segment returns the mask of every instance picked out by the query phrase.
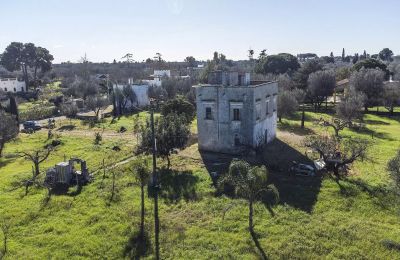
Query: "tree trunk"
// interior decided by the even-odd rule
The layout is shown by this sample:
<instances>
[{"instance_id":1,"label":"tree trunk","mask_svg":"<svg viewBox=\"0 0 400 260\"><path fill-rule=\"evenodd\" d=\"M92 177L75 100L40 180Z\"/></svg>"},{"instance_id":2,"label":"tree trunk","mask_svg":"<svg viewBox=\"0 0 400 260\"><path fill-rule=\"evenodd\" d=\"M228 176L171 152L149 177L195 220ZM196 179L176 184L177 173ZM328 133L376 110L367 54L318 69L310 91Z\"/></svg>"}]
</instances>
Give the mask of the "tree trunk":
<instances>
[{"instance_id":1,"label":"tree trunk","mask_svg":"<svg viewBox=\"0 0 400 260\"><path fill-rule=\"evenodd\" d=\"M258 240L255 232L253 227L253 202L251 201L249 201L249 231L252 238L256 246L260 252L262 256L263 259L268 259Z\"/></svg>"},{"instance_id":2,"label":"tree trunk","mask_svg":"<svg viewBox=\"0 0 400 260\"><path fill-rule=\"evenodd\" d=\"M37 73L37 68L38 68L36 64L34 71L34 77L35 83L36 85Z\"/></svg>"},{"instance_id":3,"label":"tree trunk","mask_svg":"<svg viewBox=\"0 0 400 260\"><path fill-rule=\"evenodd\" d=\"M33 179L34 179L40 174L40 170L39 163L38 161L35 161L34 164L35 171L35 175Z\"/></svg>"},{"instance_id":4,"label":"tree trunk","mask_svg":"<svg viewBox=\"0 0 400 260\"><path fill-rule=\"evenodd\" d=\"M29 81L27 69L27 67L24 63L23 68L23 70L24 80L26 84L26 90L30 89L29 88Z\"/></svg>"},{"instance_id":5,"label":"tree trunk","mask_svg":"<svg viewBox=\"0 0 400 260\"><path fill-rule=\"evenodd\" d=\"M166 156L167 162L167 169L169 170L170 169L170 165L171 165L169 156Z\"/></svg>"},{"instance_id":6,"label":"tree trunk","mask_svg":"<svg viewBox=\"0 0 400 260\"><path fill-rule=\"evenodd\" d=\"M340 132L339 128L333 127L335 132L335 136L338 137L339 137L339 130Z\"/></svg>"},{"instance_id":7,"label":"tree trunk","mask_svg":"<svg viewBox=\"0 0 400 260\"><path fill-rule=\"evenodd\" d=\"M282 121L282 116L280 116L278 117L280 124Z\"/></svg>"},{"instance_id":8,"label":"tree trunk","mask_svg":"<svg viewBox=\"0 0 400 260\"><path fill-rule=\"evenodd\" d=\"M4 253L3 251L3 257L7 252L8 251L7 244L8 236L7 231L3 231L4 240L3 243L3 249Z\"/></svg>"},{"instance_id":9,"label":"tree trunk","mask_svg":"<svg viewBox=\"0 0 400 260\"><path fill-rule=\"evenodd\" d=\"M325 109L327 112L328 108L328 97L326 97L325 102Z\"/></svg>"},{"instance_id":10,"label":"tree trunk","mask_svg":"<svg viewBox=\"0 0 400 260\"><path fill-rule=\"evenodd\" d=\"M144 185L141 185L141 215L140 230L140 234L142 240L144 237L144 226L145 210L144 193Z\"/></svg>"},{"instance_id":11,"label":"tree trunk","mask_svg":"<svg viewBox=\"0 0 400 260\"><path fill-rule=\"evenodd\" d=\"M0 142L0 157L1 159L3 155L4 143L2 142Z\"/></svg>"},{"instance_id":12,"label":"tree trunk","mask_svg":"<svg viewBox=\"0 0 400 260\"><path fill-rule=\"evenodd\" d=\"M304 129L305 123L305 112L304 103L302 106L302 111L301 124L301 128Z\"/></svg>"}]
</instances>

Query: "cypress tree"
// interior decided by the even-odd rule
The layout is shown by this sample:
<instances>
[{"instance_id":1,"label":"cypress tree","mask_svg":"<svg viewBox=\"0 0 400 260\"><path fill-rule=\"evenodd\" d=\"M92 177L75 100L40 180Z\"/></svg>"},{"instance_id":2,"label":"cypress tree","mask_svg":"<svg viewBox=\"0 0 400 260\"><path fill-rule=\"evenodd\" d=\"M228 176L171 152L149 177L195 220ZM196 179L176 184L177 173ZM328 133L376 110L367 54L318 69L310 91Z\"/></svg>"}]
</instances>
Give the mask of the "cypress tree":
<instances>
[{"instance_id":1,"label":"cypress tree","mask_svg":"<svg viewBox=\"0 0 400 260\"><path fill-rule=\"evenodd\" d=\"M10 114L14 115L18 126L19 126L19 114L18 107L15 97L12 95L11 94L9 98L10 106Z\"/></svg>"},{"instance_id":2,"label":"cypress tree","mask_svg":"<svg viewBox=\"0 0 400 260\"><path fill-rule=\"evenodd\" d=\"M345 59L345 50L343 47L342 54L342 61L346 60Z\"/></svg>"}]
</instances>

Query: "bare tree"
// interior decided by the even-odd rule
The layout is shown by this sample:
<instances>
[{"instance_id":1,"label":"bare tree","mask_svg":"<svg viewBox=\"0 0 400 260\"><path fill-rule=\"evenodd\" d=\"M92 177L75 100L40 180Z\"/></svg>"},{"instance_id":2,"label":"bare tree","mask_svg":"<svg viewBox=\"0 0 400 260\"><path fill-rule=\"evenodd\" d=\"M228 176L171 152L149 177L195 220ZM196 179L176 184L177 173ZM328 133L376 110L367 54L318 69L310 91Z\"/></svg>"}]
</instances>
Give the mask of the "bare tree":
<instances>
[{"instance_id":1,"label":"bare tree","mask_svg":"<svg viewBox=\"0 0 400 260\"><path fill-rule=\"evenodd\" d=\"M319 123L324 126L333 128L337 137L339 136L339 131L340 131L347 127L351 127L355 120L361 120L363 116L361 111L366 99L364 94L355 90L354 88L350 88L349 92L346 95L342 100L336 107L336 115L330 120L320 118Z\"/></svg>"},{"instance_id":2,"label":"bare tree","mask_svg":"<svg viewBox=\"0 0 400 260\"><path fill-rule=\"evenodd\" d=\"M21 155L27 160L31 161L33 164L32 179L28 180L25 185L26 191L26 195L28 192L29 185L30 186L36 182L36 178L40 175L40 164L46 160L55 149L51 146L47 146L49 147L43 149L39 149L27 152L20 152Z\"/></svg>"}]
</instances>

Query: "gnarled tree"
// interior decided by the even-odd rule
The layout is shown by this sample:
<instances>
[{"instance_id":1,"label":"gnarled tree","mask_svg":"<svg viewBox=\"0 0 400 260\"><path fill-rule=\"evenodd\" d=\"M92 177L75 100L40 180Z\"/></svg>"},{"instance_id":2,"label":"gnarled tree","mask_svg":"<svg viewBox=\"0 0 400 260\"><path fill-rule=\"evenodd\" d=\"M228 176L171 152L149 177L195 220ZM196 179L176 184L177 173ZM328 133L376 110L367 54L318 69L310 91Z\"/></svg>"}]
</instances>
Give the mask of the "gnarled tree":
<instances>
[{"instance_id":1,"label":"gnarled tree","mask_svg":"<svg viewBox=\"0 0 400 260\"><path fill-rule=\"evenodd\" d=\"M342 140L338 138L331 136L309 136L305 141L305 146L310 148L318 153L321 159L325 162L326 168L328 171L332 171L338 182L341 177L347 173L346 168L356 160L366 158L367 153L367 149L370 144L366 139L355 138L345 139Z\"/></svg>"}]
</instances>

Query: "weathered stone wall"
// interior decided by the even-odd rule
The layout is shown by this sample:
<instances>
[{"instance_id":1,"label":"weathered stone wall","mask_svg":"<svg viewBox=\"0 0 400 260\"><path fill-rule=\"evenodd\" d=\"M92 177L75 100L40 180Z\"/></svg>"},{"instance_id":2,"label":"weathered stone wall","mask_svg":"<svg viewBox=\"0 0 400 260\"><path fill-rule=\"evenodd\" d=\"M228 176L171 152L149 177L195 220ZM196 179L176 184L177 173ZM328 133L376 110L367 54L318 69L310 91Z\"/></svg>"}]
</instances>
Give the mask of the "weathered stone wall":
<instances>
[{"instance_id":1,"label":"weathered stone wall","mask_svg":"<svg viewBox=\"0 0 400 260\"><path fill-rule=\"evenodd\" d=\"M224 87L220 85L207 85L195 86L196 92L199 149L209 151L229 153L235 153L239 152L245 148L258 146L260 140L260 135L268 134L267 138L261 138L263 142L269 142L275 138L276 130L276 103L273 96L277 94L277 83L268 83L257 86L232 86ZM240 110L240 121L233 121L233 111L235 108ZM211 108L212 114L212 119L206 119L206 107ZM269 99L269 112L267 116L266 112L266 100ZM240 145L235 145L235 137L240 141ZM258 112L259 118L257 116Z\"/></svg>"}]
</instances>

